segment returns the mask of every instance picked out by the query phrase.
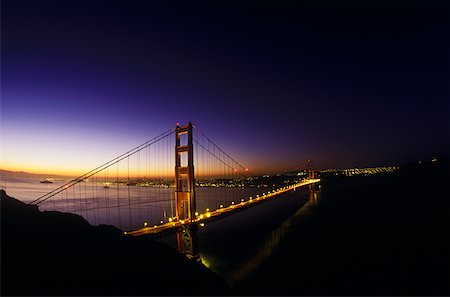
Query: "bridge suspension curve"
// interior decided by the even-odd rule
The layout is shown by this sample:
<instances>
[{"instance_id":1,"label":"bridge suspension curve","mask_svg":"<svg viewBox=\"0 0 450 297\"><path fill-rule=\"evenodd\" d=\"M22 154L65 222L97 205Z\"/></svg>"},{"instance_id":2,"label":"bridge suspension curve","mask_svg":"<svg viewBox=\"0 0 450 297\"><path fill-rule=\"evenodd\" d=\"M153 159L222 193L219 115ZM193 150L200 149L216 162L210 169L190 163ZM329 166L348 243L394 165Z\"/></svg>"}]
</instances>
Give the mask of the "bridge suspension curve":
<instances>
[{"instance_id":1,"label":"bridge suspension curve","mask_svg":"<svg viewBox=\"0 0 450 297\"><path fill-rule=\"evenodd\" d=\"M194 246L183 245L180 249L195 254L195 239L187 240L191 224L194 229L211 219L255 204L300 186L316 182L314 175L302 180L303 176L292 175L284 180L273 181L265 177L255 176L250 170L228 154L208 136L194 124L190 123L184 126L177 125L161 134L80 176L61 183L58 187L34 200L30 204L39 205L41 209L69 212L81 215L93 225L106 224L116 226L127 234L134 235L153 234L173 228L182 228L185 234L179 238L184 242L191 242Z\"/></svg>"},{"instance_id":2,"label":"bridge suspension curve","mask_svg":"<svg viewBox=\"0 0 450 297\"><path fill-rule=\"evenodd\" d=\"M45 201L59 193L79 183L101 171L102 171L115 164L136 153L170 135L174 133L175 129L176 128L172 128L138 146L105 163L82 175L74 179L73 179L57 188L34 200L28 203L37 205Z\"/></svg>"}]
</instances>

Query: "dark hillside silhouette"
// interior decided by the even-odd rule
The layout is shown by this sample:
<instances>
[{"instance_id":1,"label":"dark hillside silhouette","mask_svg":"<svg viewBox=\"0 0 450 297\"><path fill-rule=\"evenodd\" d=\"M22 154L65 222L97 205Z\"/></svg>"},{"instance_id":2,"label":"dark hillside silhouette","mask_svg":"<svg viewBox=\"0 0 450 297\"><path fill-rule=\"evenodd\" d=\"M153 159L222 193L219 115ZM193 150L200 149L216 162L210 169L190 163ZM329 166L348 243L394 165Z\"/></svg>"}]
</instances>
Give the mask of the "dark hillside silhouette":
<instances>
[{"instance_id":1,"label":"dark hillside silhouette","mask_svg":"<svg viewBox=\"0 0 450 297\"><path fill-rule=\"evenodd\" d=\"M223 295L228 293L228 287L218 276L200 264L191 262L163 243L154 241L148 238L137 238L123 236L121 231L111 226L92 226L79 215L48 211L41 212L36 207L25 204L8 196L2 189L1 194L1 271L1 295Z\"/></svg>"}]
</instances>

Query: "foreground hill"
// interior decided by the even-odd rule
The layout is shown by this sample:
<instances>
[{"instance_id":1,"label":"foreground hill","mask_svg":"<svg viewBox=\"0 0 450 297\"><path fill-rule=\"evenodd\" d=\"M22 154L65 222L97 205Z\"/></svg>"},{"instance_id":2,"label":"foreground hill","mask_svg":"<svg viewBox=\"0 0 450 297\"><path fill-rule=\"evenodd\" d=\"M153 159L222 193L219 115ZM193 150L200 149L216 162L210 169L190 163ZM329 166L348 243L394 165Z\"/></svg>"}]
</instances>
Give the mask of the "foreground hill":
<instances>
[{"instance_id":1,"label":"foreground hill","mask_svg":"<svg viewBox=\"0 0 450 297\"><path fill-rule=\"evenodd\" d=\"M48 211L40 212L37 207L25 204L9 196L1 189L1 295L224 295L228 294L228 288L224 281L201 264L190 261L166 245L147 238L124 237L121 231L111 226L92 226L79 215Z\"/></svg>"}]
</instances>

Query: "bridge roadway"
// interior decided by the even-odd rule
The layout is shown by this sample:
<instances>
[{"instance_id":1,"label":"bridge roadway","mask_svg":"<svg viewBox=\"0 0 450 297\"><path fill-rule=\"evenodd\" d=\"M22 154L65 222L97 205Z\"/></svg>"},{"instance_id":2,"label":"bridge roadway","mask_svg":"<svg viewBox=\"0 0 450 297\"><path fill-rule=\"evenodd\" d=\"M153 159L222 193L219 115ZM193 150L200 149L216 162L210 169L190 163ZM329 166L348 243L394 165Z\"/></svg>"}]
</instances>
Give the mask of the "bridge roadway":
<instances>
[{"instance_id":1,"label":"bridge roadway","mask_svg":"<svg viewBox=\"0 0 450 297\"><path fill-rule=\"evenodd\" d=\"M196 223L202 226L205 222L209 222L227 214L230 214L256 204L280 194L294 189L300 187L320 182L320 179L305 180L299 183L284 187L278 189L258 197L251 197L246 200L242 198L239 203L231 205L227 207L221 207L216 210L208 211L205 213L196 213L196 218L192 220L169 221L169 222L158 225L144 227L136 230L123 232L127 235L138 236L145 235L156 234L173 229L176 229L182 226L183 224Z\"/></svg>"}]
</instances>

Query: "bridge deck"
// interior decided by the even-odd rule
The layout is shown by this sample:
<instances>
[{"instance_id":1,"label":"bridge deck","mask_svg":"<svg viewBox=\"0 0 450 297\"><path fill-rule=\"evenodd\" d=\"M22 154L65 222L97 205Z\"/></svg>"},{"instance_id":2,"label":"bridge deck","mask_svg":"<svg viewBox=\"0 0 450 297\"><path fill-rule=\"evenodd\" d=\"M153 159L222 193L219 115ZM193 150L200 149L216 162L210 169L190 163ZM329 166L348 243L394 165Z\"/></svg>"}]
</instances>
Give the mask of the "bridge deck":
<instances>
[{"instance_id":1,"label":"bridge deck","mask_svg":"<svg viewBox=\"0 0 450 297\"><path fill-rule=\"evenodd\" d=\"M207 213L198 213L195 219L191 220L172 221L158 225L144 227L136 230L125 232L123 233L134 236L138 236L152 234L157 234L171 229L175 229L180 227L184 224L195 223L202 224L223 215L228 214L252 205L273 197L280 194L296 188L320 182L320 179L312 179L278 189L264 195L254 198L250 198L237 204L233 204L227 207L222 207L216 210L205 212Z\"/></svg>"}]
</instances>

